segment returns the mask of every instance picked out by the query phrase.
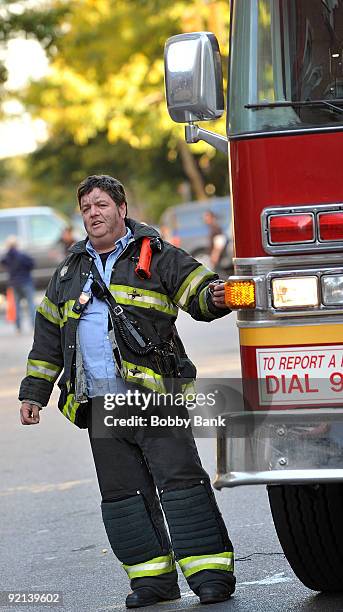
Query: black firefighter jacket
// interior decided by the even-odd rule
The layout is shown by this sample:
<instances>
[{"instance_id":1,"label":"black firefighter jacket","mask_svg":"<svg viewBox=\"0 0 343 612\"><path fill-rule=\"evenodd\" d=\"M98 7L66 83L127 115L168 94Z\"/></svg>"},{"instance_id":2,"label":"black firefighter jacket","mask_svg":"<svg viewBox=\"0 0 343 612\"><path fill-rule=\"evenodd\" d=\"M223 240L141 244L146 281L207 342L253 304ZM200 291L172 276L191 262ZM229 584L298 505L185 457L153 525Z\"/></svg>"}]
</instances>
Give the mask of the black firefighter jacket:
<instances>
[{"instance_id":1,"label":"black firefighter jacket","mask_svg":"<svg viewBox=\"0 0 343 612\"><path fill-rule=\"evenodd\" d=\"M172 346L179 363L187 363L187 356L176 330L175 323L179 308L189 313L194 319L208 322L225 315L229 311L216 308L212 303L208 285L219 277L184 251L161 240L162 250L153 254L150 268L151 279L141 280L135 272L143 237L158 237L158 233L153 228L126 218L126 224L132 230L134 239L119 257L113 268L109 290L133 324L147 340L157 345L167 341ZM58 384L61 390L59 409L71 421L81 427L82 402L78 401L75 395L77 327L81 312L75 312L75 306L91 270L93 275L96 267L85 247L87 238L71 247L70 254L57 268L49 284L41 305L37 309L33 346L28 357L26 376L20 385L19 400L26 399L39 402L43 406L47 406L55 381L64 370ZM164 381L165 372L161 371L161 362L154 354L138 355L131 351L116 332L116 340L121 354L122 366L121 374L126 381L161 393L165 392Z\"/></svg>"}]
</instances>

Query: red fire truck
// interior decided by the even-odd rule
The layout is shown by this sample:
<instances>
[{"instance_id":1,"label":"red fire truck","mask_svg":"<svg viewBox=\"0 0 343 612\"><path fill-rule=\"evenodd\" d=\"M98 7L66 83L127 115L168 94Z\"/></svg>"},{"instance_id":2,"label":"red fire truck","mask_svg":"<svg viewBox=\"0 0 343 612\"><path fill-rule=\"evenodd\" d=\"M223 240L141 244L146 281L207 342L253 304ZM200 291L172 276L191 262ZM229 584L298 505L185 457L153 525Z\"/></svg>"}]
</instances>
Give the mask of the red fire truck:
<instances>
[{"instance_id":1,"label":"red fire truck","mask_svg":"<svg viewBox=\"0 0 343 612\"><path fill-rule=\"evenodd\" d=\"M165 52L166 93L169 112L174 121L186 123L186 141L194 143L202 139L229 155L235 248L235 274L228 279L226 289L227 305L236 310L240 336L244 409L230 412L227 433L218 437L218 472L215 484L218 488L243 484L267 484L273 520L283 549L295 573L307 587L321 591L342 591L343 560L343 220L343 0L231 0L230 43L227 107L227 139L197 126L198 121L214 120L222 115L224 107L220 52L216 37L210 32L189 33L175 36L167 41Z\"/></svg>"}]
</instances>

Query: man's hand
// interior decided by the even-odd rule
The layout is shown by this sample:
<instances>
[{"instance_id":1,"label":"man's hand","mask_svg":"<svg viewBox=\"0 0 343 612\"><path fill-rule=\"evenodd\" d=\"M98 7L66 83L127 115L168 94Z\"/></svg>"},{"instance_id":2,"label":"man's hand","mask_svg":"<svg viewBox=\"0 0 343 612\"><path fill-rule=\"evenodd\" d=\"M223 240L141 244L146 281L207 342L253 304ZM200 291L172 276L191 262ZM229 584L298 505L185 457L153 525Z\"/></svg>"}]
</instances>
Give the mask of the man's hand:
<instances>
[{"instance_id":1,"label":"man's hand","mask_svg":"<svg viewBox=\"0 0 343 612\"><path fill-rule=\"evenodd\" d=\"M37 424L40 422L39 407L35 405L28 402L22 402L20 410L20 416L22 425L28 425Z\"/></svg>"},{"instance_id":2,"label":"man's hand","mask_svg":"<svg viewBox=\"0 0 343 612\"><path fill-rule=\"evenodd\" d=\"M209 285L210 293L212 300L213 304L218 308L225 309L229 310L228 306L225 303L225 294L224 283L210 283Z\"/></svg>"}]
</instances>

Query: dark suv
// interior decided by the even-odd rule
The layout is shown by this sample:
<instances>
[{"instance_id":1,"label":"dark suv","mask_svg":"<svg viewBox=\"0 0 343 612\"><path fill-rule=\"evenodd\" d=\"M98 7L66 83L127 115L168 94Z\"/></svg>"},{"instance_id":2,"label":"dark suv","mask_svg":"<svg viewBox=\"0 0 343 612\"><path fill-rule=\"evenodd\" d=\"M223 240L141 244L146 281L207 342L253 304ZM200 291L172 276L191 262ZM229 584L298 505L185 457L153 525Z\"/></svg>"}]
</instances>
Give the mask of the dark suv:
<instances>
[{"instance_id":1,"label":"dark suv","mask_svg":"<svg viewBox=\"0 0 343 612\"><path fill-rule=\"evenodd\" d=\"M35 264L33 275L36 288L45 288L56 267L64 257L64 251L59 241L63 230L68 224L67 220L59 213L49 207L24 207L18 208L0 209L0 259L4 256L6 240L10 236L16 236L18 241L18 247L34 258ZM0 264L0 290L5 291L7 275L4 269Z\"/></svg>"}]
</instances>

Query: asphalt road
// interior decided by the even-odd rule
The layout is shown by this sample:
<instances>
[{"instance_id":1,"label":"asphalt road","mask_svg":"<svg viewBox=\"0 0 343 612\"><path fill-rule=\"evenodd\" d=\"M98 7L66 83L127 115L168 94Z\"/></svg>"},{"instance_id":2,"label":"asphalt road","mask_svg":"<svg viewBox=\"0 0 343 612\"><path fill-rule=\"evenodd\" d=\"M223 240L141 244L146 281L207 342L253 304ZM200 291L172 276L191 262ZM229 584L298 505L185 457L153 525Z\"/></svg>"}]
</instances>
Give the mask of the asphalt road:
<instances>
[{"instance_id":1,"label":"asphalt road","mask_svg":"<svg viewBox=\"0 0 343 612\"><path fill-rule=\"evenodd\" d=\"M100 513L100 498L86 432L78 430L66 421L56 408L56 395L54 391L50 407L44 409L39 426L24 427L19 424L17 394L18 383L24 374L26 357L31 341L30 331L19 336L0 319L0 354L1 358L0 415L1 420L0 493L0 589L4 591L36 591L63 594L64 610L73 612L125 610L124 602L128 589L126 576L109 548ZM245 487L217 492L217 498L236 550L237 591L228 603L211 606L211 610L239 612L291 612L327 612L343 610L342 597L317 595L304 587L296 578L282 554L273 526L264 487ZM190 354L197 364L201 376L239 376L238 343L233 316L209 325L195 322L182 315L179 327ZM145 609L168 611L201 609L198 602L181 576L180 582L183 595L181 600ZM212 477L215 473L215 446L213 440L199 439L198 446L203 462ZM5 610L44 610L44 606L17 605L0 607Z\"/></svg>"}]
</instances>

